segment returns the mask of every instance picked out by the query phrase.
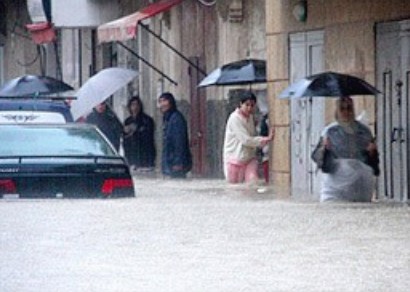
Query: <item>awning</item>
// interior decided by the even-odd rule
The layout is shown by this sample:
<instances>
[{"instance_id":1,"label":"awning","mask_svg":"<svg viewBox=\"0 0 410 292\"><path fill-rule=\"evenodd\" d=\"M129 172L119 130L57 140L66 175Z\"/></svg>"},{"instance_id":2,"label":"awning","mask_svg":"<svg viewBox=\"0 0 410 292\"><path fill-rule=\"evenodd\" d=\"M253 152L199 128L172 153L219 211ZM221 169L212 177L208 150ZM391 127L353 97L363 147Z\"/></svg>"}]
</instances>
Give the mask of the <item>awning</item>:
<instances>
[{"instance_id":1,"label":"awning","mask_svg":"<svg viewBox=\"0 0 410 292\"><path fill-rule=\"evenodd\" d=\"M168 10L174 6L182 2L184 0L161 0L148 6L132 14L104 24L99 26L97 31L98 41L101 43L106 42L119 41L123 41L131 39L135 37L137 33L137 26L139 22L143 20L151 17L157 14Z\"/></svg>"},{"instance_id":2,"label":"awning","mask_svg":"<svg viewBox=\"0 0 410 292\"><path fill-rule=\"evenodd\" d=\"M30 32L33 40L36 44L43 44L52 42L56 39L56 35L54 27L52 23L48 22L38 22L40 23L27 24L26 27Z\"/></svg>"}]
</instances>

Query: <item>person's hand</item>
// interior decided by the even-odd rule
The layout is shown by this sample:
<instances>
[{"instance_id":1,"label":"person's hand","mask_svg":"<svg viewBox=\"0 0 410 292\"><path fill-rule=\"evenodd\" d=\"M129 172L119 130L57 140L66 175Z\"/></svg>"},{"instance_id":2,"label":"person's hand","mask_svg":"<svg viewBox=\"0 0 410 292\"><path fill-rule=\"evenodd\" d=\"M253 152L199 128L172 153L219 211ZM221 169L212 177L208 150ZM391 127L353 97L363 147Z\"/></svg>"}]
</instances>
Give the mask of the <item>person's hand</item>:
<instances>
[{"instance_id":1,"label":"person's hand","mask_svg":"<svg viewBox=\"0 0 410 292\"><path fill-rule=\"evenodd\" d=\"M366 150L371 153L375 153L377 150L377 145L373 142L369 143L369 144Z\"/></svg>"},{"instance_id":2,"label":"person's hand","mask_svg":"<svg viewBox=\"0 0 410 292\"><path fill-rule=\"evenodd\" d=\"M131 130L129 126L124 126L124 131L127 135Z\"/></svg>"},{"instance_id":3,"label":"person's hand","mask_svg":"<svg viewBox=\"0 0 410 292\"><path fill-rule=\"evenodd\" d=\"M129 133L134 132L136 130L136 126L133 122L132 124L130 124L126 126L124 126L124 132L128 134Z\"/></svg>"},{"instance_id":4,"label":"person's hand","mask_svg":"<svg viewBox=\"0 0 410 292\"><path fill-rule=\"evenodd\" d=\"M330 149L331 147L331 142L329 138L328 137L324 137L323 141L323 145L326 149Z\"/></svg>"},{"instance_id":5,"label":"person's hand","mask_svg":"<svg viewBox=\"0 0 410 292\"><path fill-rule=\"evenodd\" d=\"M264 147L266 145L271 141L274 139L275 133L275 129L273 128L271 128L269 132L269 136L263 137L262 138L260 142L260 147Z\"/></svg>"},{"instance_id":6,"label":"person's hand","mask_svg":"<svg viewBox=\"0 0 410 292\"><path fill-rule=\"evenodd\" d=\"M275 136L275 129L274 127L270 127L272 128L270 129L268 139L269 137L269 141L273 140Z\"/></svg>"},{"instance_id":7,"label":"person's hand","mask_svg":"<svg viewBox=\"0 0 410 292\"><path fill-rule=\"evenodd\" d=\"M172 165L172 170L175 171L182 171L183 170L183 166L181 165L174 165L173 167Z\"/></svg>"}]
</instances>

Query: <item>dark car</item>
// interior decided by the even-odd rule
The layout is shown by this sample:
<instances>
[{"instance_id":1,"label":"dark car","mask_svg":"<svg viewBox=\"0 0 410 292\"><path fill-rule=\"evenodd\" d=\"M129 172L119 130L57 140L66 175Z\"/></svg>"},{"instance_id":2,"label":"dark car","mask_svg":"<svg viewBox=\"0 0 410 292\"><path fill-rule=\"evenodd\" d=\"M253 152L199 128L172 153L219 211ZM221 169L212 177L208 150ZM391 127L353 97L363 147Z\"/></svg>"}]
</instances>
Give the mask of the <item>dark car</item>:
<instances>
[{"instance_id":1,"label":"dark car","mask_svg":"<svg viewBox=\"0 0 410 292\"><path fill-rule=\"evenodd\" d=\"M125 161L96 127L92 125L84 124L69 123L65 124L17 124L0 126L0 177L0 197L37 198L96 198L119 197L131 197L135 196L133 181L128 167Z\"/></svg>"},{"instance_id":2,"label":"dark car","mask_svg":"<svg viewBox=\"0 0 410 292\"><path fill-rule=\"evenodd\" d=\"M70 111L70 107L64 100L40 99L33 99L13 98L11 99L0 99L0 124L9 124L40 123L62 123L73 122L73 118Z\"/></svg>"}]
</instances>

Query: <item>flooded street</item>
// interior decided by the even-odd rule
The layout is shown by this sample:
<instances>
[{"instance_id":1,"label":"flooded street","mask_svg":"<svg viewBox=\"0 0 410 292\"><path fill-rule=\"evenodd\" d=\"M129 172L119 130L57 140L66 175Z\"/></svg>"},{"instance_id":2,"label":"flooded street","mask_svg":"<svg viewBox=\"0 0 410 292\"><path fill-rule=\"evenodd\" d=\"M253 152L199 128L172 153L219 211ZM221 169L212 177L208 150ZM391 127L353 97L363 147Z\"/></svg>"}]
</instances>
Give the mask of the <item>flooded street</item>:
<instances>
[{"instance_id":1,"label":"flooded street","mask_svg":"<svg viewBox=\"0 0 410 292\"><path fill-rule=\"evenodd\" d=\"M369 204L324 204L284 199L270 189L263 194L241 187L229 187L221 180L201 180L175 181L156 179L136 180L137 197L130 199L104 200L0 200L1 219L0 224L0 291L190 291L381 291L410 291L410 209L408 205L379 203Z\"/></svg>"}]
</instances>

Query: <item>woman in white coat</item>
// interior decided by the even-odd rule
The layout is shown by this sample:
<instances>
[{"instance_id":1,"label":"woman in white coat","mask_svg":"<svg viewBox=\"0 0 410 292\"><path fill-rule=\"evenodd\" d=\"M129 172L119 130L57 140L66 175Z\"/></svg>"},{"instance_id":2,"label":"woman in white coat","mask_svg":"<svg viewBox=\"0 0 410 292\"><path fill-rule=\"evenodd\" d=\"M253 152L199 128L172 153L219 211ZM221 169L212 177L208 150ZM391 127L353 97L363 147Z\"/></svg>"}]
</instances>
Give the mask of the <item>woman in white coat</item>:
<instances>
[{"instance_id":1,"label":"woman in white coat","mask_svg":"<svg viewBox=\"0 0 410 292\"><path fill-rule=\"evenodd\" d=\"M257 183L259 179L258 174L258 163L256 151L258 147L262 148L274 138L274 130L273 127L267 137L257 136L257 133L253 116L256 103L256 96L250 92L240 98L239 106L231 114L228 119L226 126L223 151L224 171L226 179L230 183Z\"/></svg>"}]
</instances>

